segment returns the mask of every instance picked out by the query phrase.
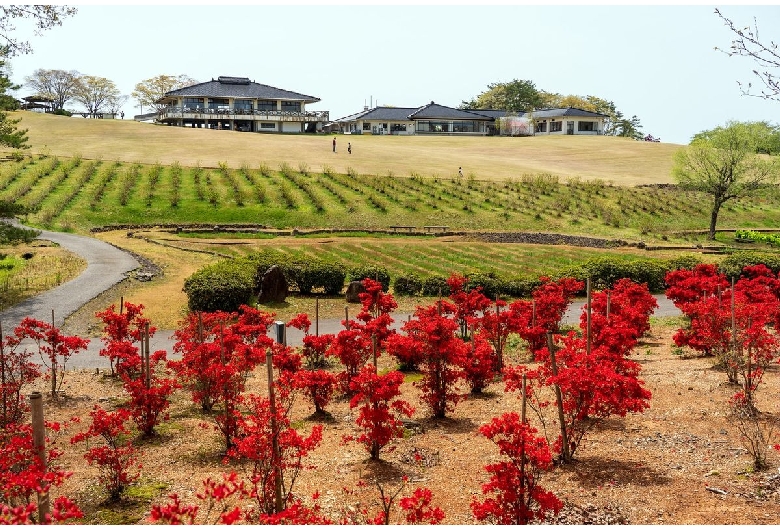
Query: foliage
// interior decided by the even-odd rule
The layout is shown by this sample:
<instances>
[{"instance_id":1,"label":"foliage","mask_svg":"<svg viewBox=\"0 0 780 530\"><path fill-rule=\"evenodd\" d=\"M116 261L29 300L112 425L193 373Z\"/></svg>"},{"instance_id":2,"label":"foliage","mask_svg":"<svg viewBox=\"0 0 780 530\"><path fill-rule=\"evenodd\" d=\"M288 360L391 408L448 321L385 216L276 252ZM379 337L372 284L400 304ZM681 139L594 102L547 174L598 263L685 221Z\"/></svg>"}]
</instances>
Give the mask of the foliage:
<instances>
[{"instance_id":1,"label":"foliage","mask_svg":"<svg viewBox=\"0 0 780 530\"><path fill-rule=\"evenodd\" d=\"M344 329L335 335L325 355L338 358L345 370L339 374L339 380L343 391L348 394L351 392L350 388L350 383L368 361L372 354L372 343L370 337L367 337L360 329Z\"/></svg>"},{"instance_id":2,"label":"foliage","mask_svg":"<svg viewBox=\"0 0 780 530\"><path fill-rule=\"evenodd\" d=\"M166 411L170 405L170 397L179 385L175 379L162 376L162 372L166 370L167 354L166 350L159 350L150 355L148 373L143 369L134 377L132 373L125 370L120 371L124 389L130 396L130 400L126 407L130 412L133 420L142 434L148 437L154 435L154 429L162 419L167 419Z\"/></svg>"},{"instance_id":3,"label":"foliage","mask_svg":"<svg viewBox=\"0 0 780 530\"><path fill-rule=\"evenodd\" d=\"M452 274L447 281L450 293L449 298L455 306L455 319L459 326L461 338L467 339L469 336L469 326L470 322L491 305L491 300L483 292L483 284L475 283L463 276Z\"/></svg>"},{"instance_id":4,"label":"foliage","mask_svg":"<svg viewBox=\"0 0 780 530\"><path fill-rule=\"evenodd\" d=\"M0 428L0 524L47 524L83 517L82 512L72 500L66 497L59 497L55 499L50 513L45 521L37 520L37 506L35 502L38 493L47 494L53 486L60 486L73 473L65 471L54 461L62 455L62 451L52 447L52 441L46 436L45 444L48 448L45 457L47 462L42 462L34 445L33 430L31 424L21 424L7 423ZM49 423L45 426L56 433L60 430L60 424Z\"/></svg>"},{"instance_id":5,"label":"foliage","mask_svg":"<svg viewBox=\"0 0 780 530\"><path fill-rule=\"evenodd\" d=\"M16 19L31 19L35 24L37 34L45 30L61 25L64 18L75 15L78 11L74 7L50 5L7 5L0 8L0 37L6 41L5 47L8 55L12 56L31 53L32 49L28 42L15 39L10 35L16 28L14 24Z\"/></svg>"},{"instance_id":6,"label":"foliage","mask_svg":"<svg viewBox=\"0 0 780 530\"><path fill-rule=\"evenodd\" d=\"M481 502L474 500L471 505L474 515L478 521L486 521L492 524L528 524L534 521L543 521L549 513L557 514L563 508L563 503L552 493L541 487L539 483L542 473L552 468L552 457L548 446L544 437L536 437L536 429L521 421L517 413L512 412L493 419L487 424L480 427L479 432L498 445L500 454L506 459L489 465L484 468L491 474L490 480L481 486L483 493L496 495Z\"/></svg>"},{"instance_id":7,"label":"foliage","mask_svg":"<svg viewBox=\"0 0 780 530\"><path fill-rule=\"evenodd\" d=\"M112 377L117 374L132 377L140 372L141 360L138 348L135 344L141 341L146 328L151 321L143 316L144 305L140 304L136 305L125 301L118 314L113 304L102 311L98 312L94 315L103 323L103 331L104 335L101 339L105 345L98 354L109 359ZM153 325L148 327L149 337L152 337L157 330Z\"/></svg>"},{"instance_id":8,"label":"foliage","mask_svg":"<svg viewBox=\"0 0 780 530\"><path fill-rule=\"evenodd\" d=\"M99 480L106 489L112 501L120 498L126 487L137 479L138 475L136 471L137 451L129 439L122 441L125 435L129 434L129 430L124 425L131 415L127 409L120 409L114 412L108 412L96 405L90 413L92 420L88 430L78 434L71 439L72 444L88 441L95 439L102 441L100 445L90 446L84 456L89 464L98 466L100 473Z\"/></svg>"},{"instance_id":9,"label":"foliage","mask_svg":"<svg viewBox=\"0 0 780 530\"><path fill-rule=\"evenodd\" d=\"M74 96L81 74L74 70L67 71L56 69L48 69L38 68L30 76L25 77L25 85L29 88L33 90L36 95L45 97L52 100L52 109L56 111L63 111L65 106Z\"/></svg>"},{"instance_id":10,"label":"foliage","mask_svg":"<svg viewBox=\"0 0 780 530\"><path fill-rule=\"evenodd\" d=\"M16 149L26 149L30 147L27 143L28 139L26 135L27 130L19 130L16 126L22 119L13 119L9 117L6 111L16 109L17 105L16 100L7 92L16 90L20 87L13 84L9 78L8 67L5 59L8 55L8 48L0 48L0 146L8 147ZM2 16L0 16L0 37L5 37L3 32L6 19ZM6 13L11 7L0 7Z\"/></svg>"},{"instance_id":11,"label":"foliage","mask_svg":"<svg viewBox=\"0 0 780 530\"><path fill-rule=\"evenodd\" d=\"M14 331L14 336L19 340L29 339L35 344L43 365L49 370L47 376L51 382L52 398L56 398L63 385L67 363L72 355L82 350L86 350L89 340L76 336L67 336L51 324L28 317L25 317Z\"/></svg>"},{"instance_id":12,"label":"foliage","mask_svg":"<svg viewBox=\"0 0 780 530\"><path fill-rule=\"evenodd\" d=\"M250 258L225 260L203 268L194 273L185 280L183 289L188 297L188 306L191 311L236 311L241 305L249 302L253 292L253 276L255 267Z\"/></svg>"},{"instance_id":13,"label":"foliage","mask_svg":"<svg viewBox=\"0 0 780 530\"><path fill-rule=\"evenodd\" d=\"M78 82L74 88L73 99L77 102L83 105L87 112L92 117L96 117L98 113L105 111L112 101L120 97L121 95L114 82L106 78L98 76L87 75L83 75L78 78Z\"/></svg>"},{"instance_id":14,"label":"foliage","mask_svg":"<svg viewBox=\"0 0 780 530\"><path fill-rule=\"evenodd\" d=\"M347 275L348 281L362 281L367 278L377 281L381 284L383 291L387 292L390 287L391 278L386 268L374 265L366 265L368 266L354 267L349 270Z\"/></svg>"},{"instance_id":15,"label":"foliage","mask_svg":"<svg viewBox=\"0 0 780 530\"><path fill-rule=\"evenodd\" d=\"M141 107L149 107L158 112L164 109L165 105L157 102L168 92L188 86L196 84L198 82L188 76L183 74L176 76L163 74L144 80L136 84L131 96L136 99Z\"/></svg>"},{"instance_id":16,"label":"foliage","mask_svg":"<svg viewBox=\"0 0 780 530\"><path fill-rule=\"evenodd\" d=\"M409 274L402 276L396 276L393 282L393 291L396 296L413 296L418 294L421 292L423 284L421 279L417 276L413 274Z\"/></svg>"},{"instance_id":17,"label":"foliage","mask_svg":"<svg viewBox=\"0 0 780 530\"><path fill-rule=\"evenodd\" d=\"M323 414L334 392L337 381L337 377L333 374L325 370L320 369L318 370L300 370L294 374L294 387L302 390L312 401L315 407L315 413Z\"/></svg>"},{"instance_id":18,"label":"foliage","mask_svg":"<svg viewBox=\"0 0 780 530\"><path fill-rule=\"evenodd\" d=\"M761 264L767 267L774 273L780 273L780 254L769 252L747 251L735 252L725 257L718 265L718 271L723 274L726 278L738 278L742 272L744 268L748 266Z\"/></svg>"},{"instance_id":19,"label":"foliage","mask_svg":"<svg viewBox=\"0 0 780 530\"><path fill-rule=\"evenodd\" d=\"M0 416L0 429L5 429L8 425L20 423L28 409L27 402L25 396L25 390L41 376L40 365L31 361L32 352L22 345L24 331L21 327L17 333L4 337L0 348L0 398L2 402L2 416Z\"/></svg>"},{"instance_id":20,"label":"foliage","mask_svg":"<svg viewBox=\"0 0 780 530\"><path fill-rule=\"evenodd\" d=\"M751 195L774 182L780 170L780 165L776 159L764 157L756 154L760 144L766 141L767 129L757 128L750 123L729 121L725 127L718 127L711 131L705 131L686 148L676 152L672 173L682 189L703 192L712 198L708 239L714 240L718 215L723 204L730 200Z\"/></svg>"},{"instance_id":21,"label":"foliage","mask_svg":"<svg viewBox=\"0 0 780 530\"><path fill-rule=\"evenodd\" d=\"M410 418L414 411L410 404L398 398L404 377L401 372L393 371L383 375L377 374L373 366L367 365L351 380L350 387L352 394L350 402L350 408L359 408L359 414L355 421L358 426L364 430L356 440L365 446L372 460L378 460L381 448L385 446L394 438L403 437L403 423L397 416L404 415Z\"/></svg>"},{"instance_id":22,"label":"foliage","mask_svg":"<svg viewBox=\"0 0 780 530\"><path fill-rule=\"evenodd\" d=\"M515 79L509 82L500 82L488 84L486 91L480 94L474 99L462 102L461 109L490 109L505 110L509 112L527 112L542 107L542 98L540 92L532 81Z\"/></svg>"},{"instance_id":23,"label":"foliage","mask_svg":"<svg viewBox=\"0 0 780 530\"><path fill-rule=\"evenodd\" d=\"M13 245L23 243L29 244L39 236L41 232L39 230L17 227L5 222L0 222L0 244Z\"/></svg>"},{"instance_id":24,"label":"foliage","mask_svg":"<svg viewBox=\"0 0 780 530\"><path fill-rule=\"evenodd\" d=\"M480 394L493 379L496 374L500 372L498 356L490 342L489 343L481 332L472 336L468 353L464 357L462 366L463 370L464 378L469 386L472 394Z\"/></svg>"}]
</instances>

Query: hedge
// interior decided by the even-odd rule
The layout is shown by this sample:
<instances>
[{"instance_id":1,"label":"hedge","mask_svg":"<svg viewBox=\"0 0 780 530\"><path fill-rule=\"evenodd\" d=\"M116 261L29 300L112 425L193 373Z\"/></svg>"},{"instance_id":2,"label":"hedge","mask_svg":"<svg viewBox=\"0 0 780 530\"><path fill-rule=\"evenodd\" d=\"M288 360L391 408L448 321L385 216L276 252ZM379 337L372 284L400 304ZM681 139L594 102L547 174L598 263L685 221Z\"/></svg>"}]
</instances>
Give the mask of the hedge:
<instances>
[{"instance_id":1,"label":"hedge","mask_svg":"<svg viewBox=\"0 0 780 530\"><path fill-rule=\"evenodd\" d=\"M249 303L253 294L254 273L256 266L250 259L243 258L232 260L225 260L198 270L185 280L183 289L188 297L188 306L191 311L237 311L240 305Z\"/></svg>"},{"instance_id":2,"label":"hedge","mask_svg":"<svg viewBox=\"0 0 780 530\"><path fill-rule=\"evenodd\" d=\"M367 266L354 267L348 270L348 281L361 281L367 278L380 282L384 291L389 291L391 278L386 268L378 266L367 265Z\"/></svg>"},{"instance_id":3,"label":"hedge","mask_svg":"<svg viewBox=\"0 0 780 530\"><path fill-rule=\"evenodd\" d=\"M421 292L423 285L423 281L417 276L413 274L405 276L397 276L393 282L393 291L396 296L413 296L417 295Z\"/></svg>"},{"instance_id":4,"label":"hedge","mask_svg":"<svg viewBox=\"0 0 780 530\"><path fill-rule=\"evenodd\" d=\"M732 254L721 261L718 267L719 272L723 273L729 278L733 278L738 279L744 267L759 264L764 264L776 274L780 271L780 254L768 252L752 251L740 251Z\"/></svg>"}]
</instances>

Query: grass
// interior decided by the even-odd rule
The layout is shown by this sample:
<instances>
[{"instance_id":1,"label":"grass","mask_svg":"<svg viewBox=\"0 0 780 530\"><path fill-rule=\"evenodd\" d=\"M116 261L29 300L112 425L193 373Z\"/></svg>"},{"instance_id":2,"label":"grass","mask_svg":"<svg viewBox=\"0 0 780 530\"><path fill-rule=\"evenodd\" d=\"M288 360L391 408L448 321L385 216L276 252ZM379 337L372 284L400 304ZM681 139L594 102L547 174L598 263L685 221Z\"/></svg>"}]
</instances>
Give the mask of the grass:
<instances>
[{"instance_id":1,"label":"grass","mask_svg":"<svg viewBox=\"0 0 780 530\"><path fill-rule=\"evenodd\" d=\"M351 140L354 154L331 153L331 135L311 135L258 134L160 126L125 120L90 120L18 111L14 116L22 119L20 127L29 129L28 135L34 152L67 158L77 151L86 158L169 165L176 161L185 166L194 166L199 162L203 167L217 168L220 162L236 169L245 164L255 168L262 162L275 169L284 164L313 173L320 173L325 165L330 166L338 173L347 175L349 166L358 174L410 176L413 172L450 178L456 177L459 166L479 180L502 181L529 173L548 173L564 177L599 178L626 185L669 182L672 155L680 146L673 144L642 142L613 137L555 136L520 138L486 137L360 136L338 137L339 141Z\"/></svg>"}]
</instances>

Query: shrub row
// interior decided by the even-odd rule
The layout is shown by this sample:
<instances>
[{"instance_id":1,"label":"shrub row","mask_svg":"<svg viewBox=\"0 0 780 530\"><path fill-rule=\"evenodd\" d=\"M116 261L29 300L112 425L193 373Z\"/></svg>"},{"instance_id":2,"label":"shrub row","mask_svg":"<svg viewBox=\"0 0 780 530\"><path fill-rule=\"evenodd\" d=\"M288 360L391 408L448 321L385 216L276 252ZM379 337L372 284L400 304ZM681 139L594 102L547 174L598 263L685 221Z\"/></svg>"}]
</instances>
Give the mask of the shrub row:
<instances>
[{"instance_id":1,"label":"shrub row","mask_svg":"<svg viewBox=\"0 0 780 530\"><path fill-rule=\"evenodd\" d=\"M741 241L739 240L747 241L762 242L776 246L780 246L780 235L772 233L762 233L749 230L737 230L735 234L736 240Z\"/></svg>"},{"instance_id":2,"label":"shrub row","mask_svg":"<svg viewBox=\"0 0 780 530\"><path fill-rule=\"evenodd\" d=\"M387 269L377 266L347 267L342 263L311 258L294 258L275 250L269 249L244 258L224 261L199 270L185 281L184 290L188 294L190 310L212 311L216 310L235 311L241 303L249 303L258 290L262 276L274 264L281 268L290 289L306 295L318 291L330 296L341 293L345 282L370 278L380 281L386 291L390 289L391 279ZM594 258L582 264L551 275L554 279L569 276L582 280L591 277L593 289L599 290L610 287L617 279L628 278L640 283L646 283L652 292L661 292L665 289L664 278L667 272L683 268L691 268L702 262L697 256L683 256L667 260L648 259L616 260L609 257ZM492 272L473 272L464 274L468 279L467 288L482 287L484 294L490 298L501 296L513 298L527 298L540 283L539 277L524 277L504 278ZM434 275L424 278L411 274L396 277L392 283L395 296L447 296L451 293L445 276ZM739 258L735 255L721 265L728 270L757 262L765 263L776 272L780 269L780 256L768 255L774 259L743 256Z\"/></svg>"},{"instance_id":3,"label":"shrub row","mask_svg":"<svg viewBox=\"0 0 780 530\"><path fill-rule=\"evenodd\" d=\"M718 266L718 270L729 278L733 278L738 279L744 267L753 265L764 264L776 274L780 271L780 254L768 252L752 251L740 251L732 254L722 260Z\"/></svg>"}]
</instances>

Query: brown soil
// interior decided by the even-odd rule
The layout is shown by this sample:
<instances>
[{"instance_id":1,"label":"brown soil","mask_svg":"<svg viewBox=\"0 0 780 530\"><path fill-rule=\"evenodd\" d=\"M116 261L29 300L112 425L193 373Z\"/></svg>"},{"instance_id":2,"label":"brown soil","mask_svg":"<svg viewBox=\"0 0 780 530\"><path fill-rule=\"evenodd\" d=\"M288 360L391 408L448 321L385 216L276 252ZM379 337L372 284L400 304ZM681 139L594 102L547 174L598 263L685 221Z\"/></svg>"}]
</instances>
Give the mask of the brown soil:
<instances>
[{"instance_id":1,"label":"brown soil","mask_svg":"<svg viewBox=\"0 0 780 530\"><path fill-rule=\"evenodd\" d=\"M572 524L780 524L780 453L770 453L768 471L752 472L752 460L741 444L739 432L727 415L727 399L736 390L727 384L725 374L713 368L712 359L676 355L670 347L673 325L656 325L633 356L643 367L642 377L653 394L651 407L643 414L608 420L588 434L577 451L575 464L560 466L542 477L543 485L558 495L567 505L557 522ZM331 415L324 424L323 441L307 461L315 467L302 473L295 492L305 499L318 490L324 513L336 518L357 508L359 501L375 514L377 492L369 487L354 495L344 493L344 488L356 490L359 480L372 484L376 477L392 492L407 475L406 496L419 486L432 489L434 503L445 510L447 524L475 524L469 504L481 495L481 484L488 478L483 466L498 459L497 447L476 432L479 426L505 411L520 409L517 394L503 393L503 385L495 382L484 395L463 400L448 419L433 421L419 401L417 389L405 382L403 396L417 408L414 418L422 427L382 451L382 462L371 463L361 445L341 443L344 435L355 434L355 414L344 399L335 399L327 408ZM163 502L169 493L176 493L187 502L195 503L205 477L218 478L234 466L221 462L221 438L211 429L200 426L211 421L203 417L182 390L176 393L170 419L159 427L159 435L151 440L134 439L143 452L141 478L122 503L109 503L97 482L97 471L83 460L84 445L71 446L67 440L88 422L88 411L96 404L111 408L124 400L120 384L101 373L78 371L67 374L65 397L58 403L46 402L46 419L64 421L76 415L84 419L80 425L72 425L56 441L64 453L59 462L74 474L57 493L74 497L86 515L85 523L145 523L151 504ZM776 390L780 377L775 365L766 376L756 401L760 410L777 413ZM293 425L307 434L314 423L312 406L301 396L292 410ZM249 381L249 391L263 394L264 372L258 371ZM413 454L423 457L417 463Z\"/></svg>"}]
</instances>

